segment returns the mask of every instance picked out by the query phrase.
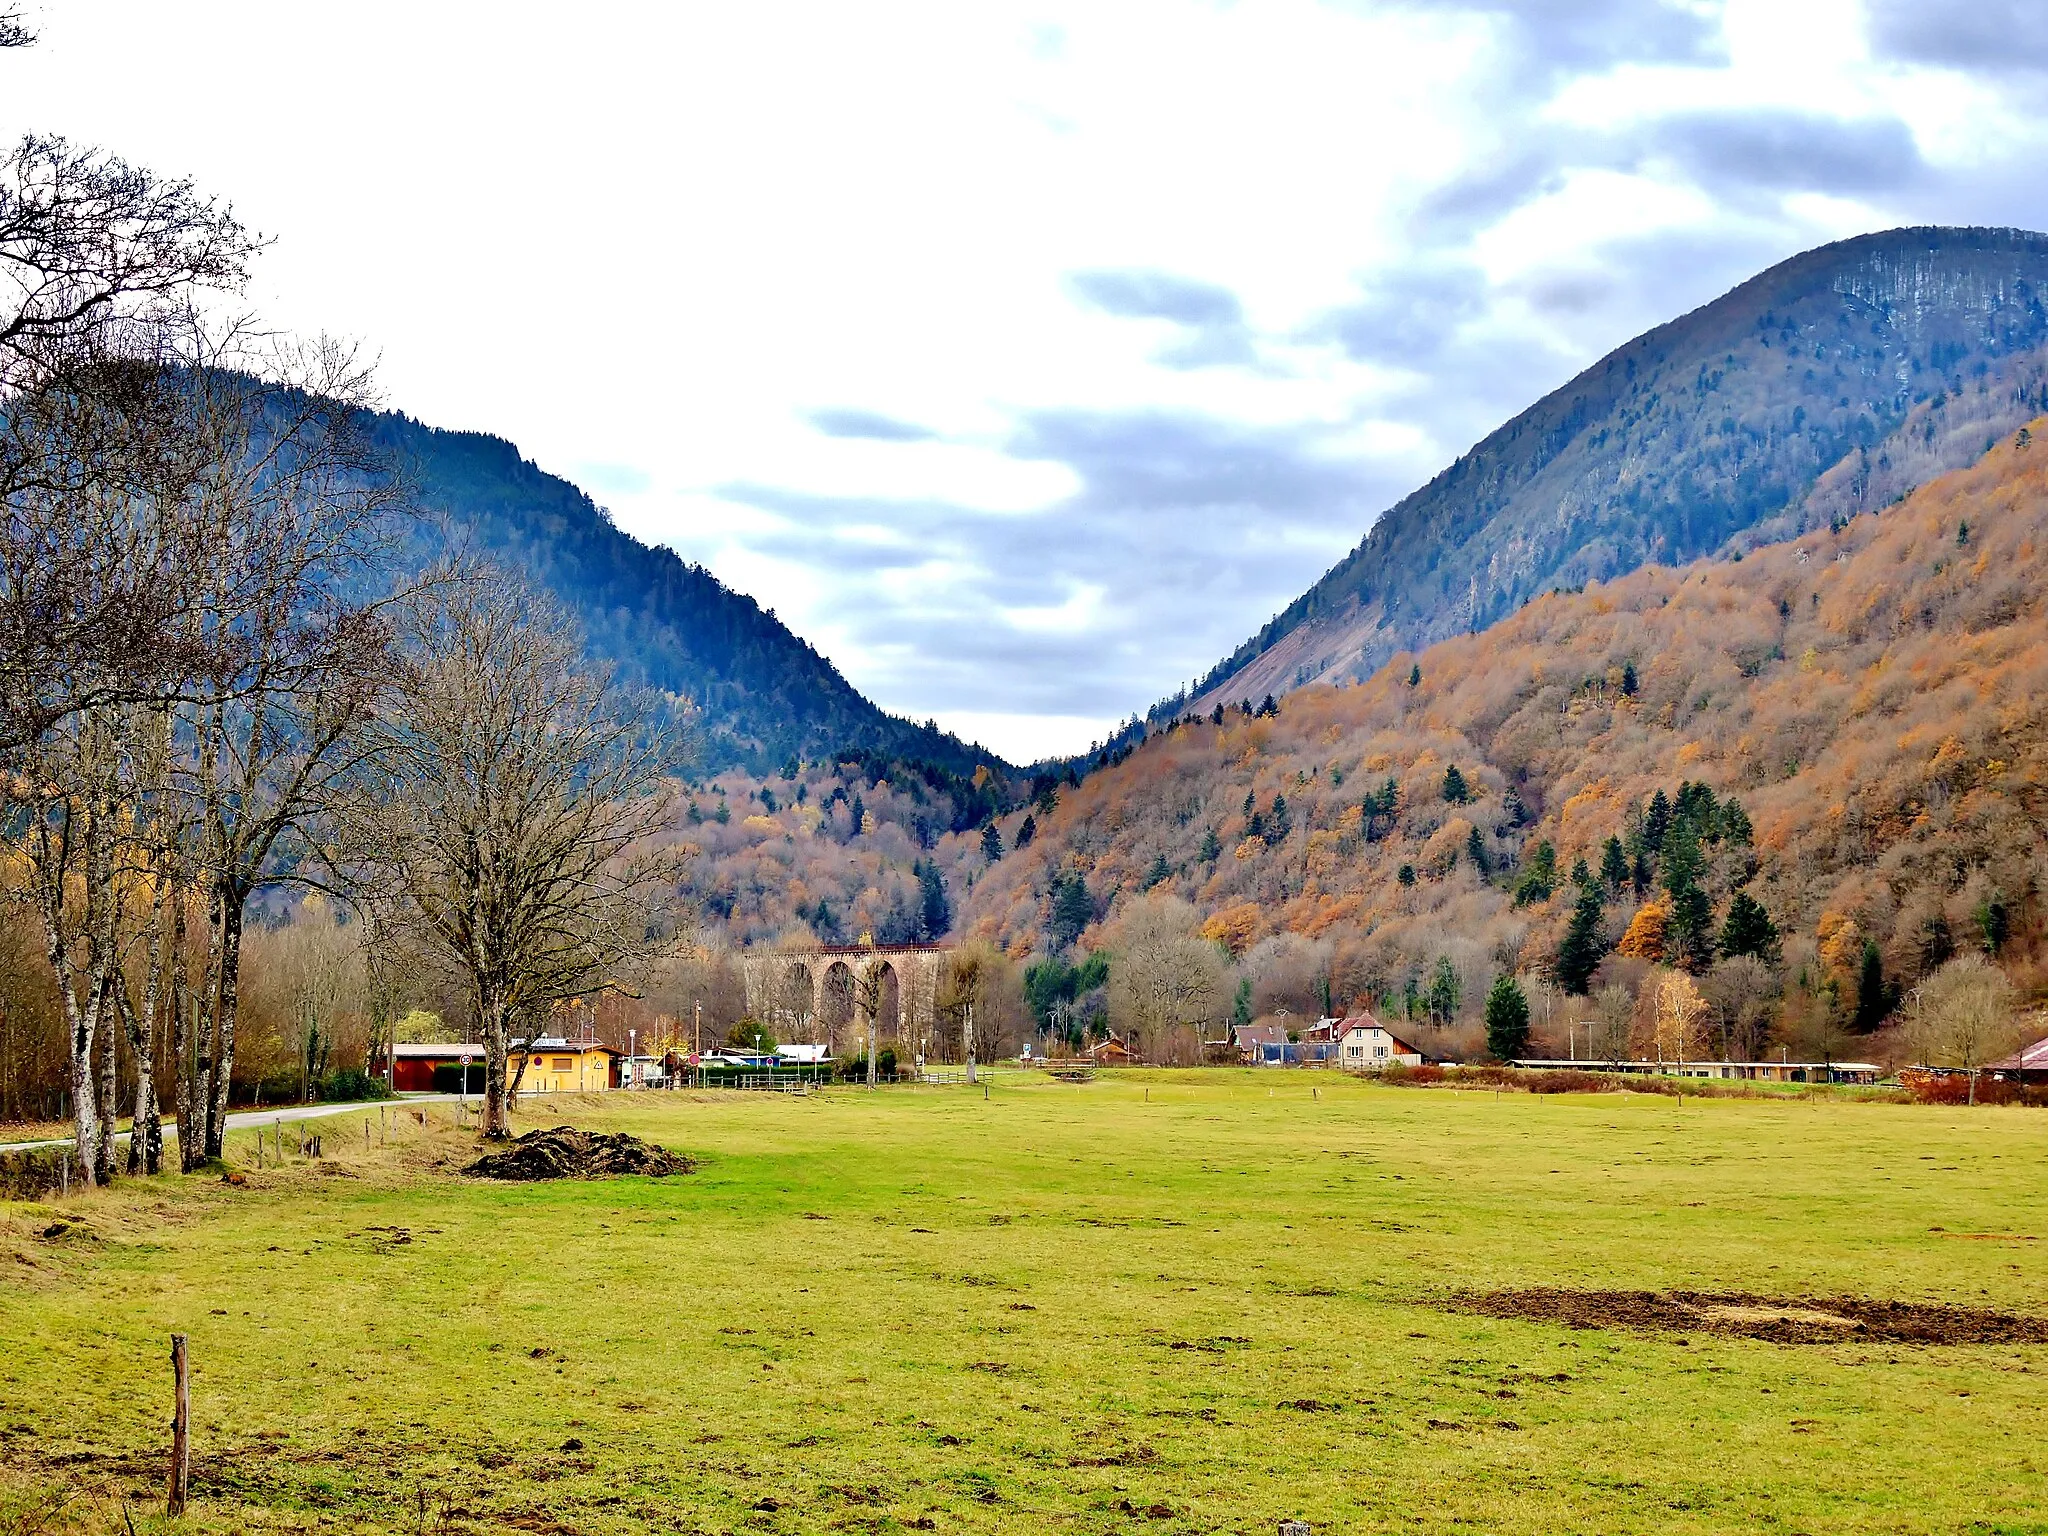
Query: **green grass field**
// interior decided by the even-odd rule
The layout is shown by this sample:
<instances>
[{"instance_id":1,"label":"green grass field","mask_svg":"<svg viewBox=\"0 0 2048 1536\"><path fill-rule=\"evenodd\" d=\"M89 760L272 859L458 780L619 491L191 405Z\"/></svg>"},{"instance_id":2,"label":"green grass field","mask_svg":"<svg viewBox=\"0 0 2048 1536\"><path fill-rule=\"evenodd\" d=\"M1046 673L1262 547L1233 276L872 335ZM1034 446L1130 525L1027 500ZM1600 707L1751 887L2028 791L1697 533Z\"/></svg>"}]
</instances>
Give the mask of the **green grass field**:
<instances>
[{"instance_id":1,"label":"green grass field","mask_svg":"<svg viewBox=\"0 0 2048 1536\"><path fill-rule=\"evenodd\" d=\"M53 1206L0 1206L0 1531L157 1530L169 1403L168 1332L192 1336L197 1531L1271 1531L1288 1516L1326 1532L2048 1532L2048 1346L1783 1345L1732 1337L1568 1329L1444 1309L1458 1289L1545 1285L1869 1296L2048 1313L2048 1116L2038 1111L1386 1089L1318 1074L1129 1074L1076 1087L1008 1074L992 1090L835 1090L822 1097L614 1094L526 1118L628 1130L703 1159L688 1178L506 1187L452 1176L469 1144L443 1122L365 1151L358 1117L325 1128L346 1174L309 1168L135 1185Z\"/></svg>"}]
</instances>

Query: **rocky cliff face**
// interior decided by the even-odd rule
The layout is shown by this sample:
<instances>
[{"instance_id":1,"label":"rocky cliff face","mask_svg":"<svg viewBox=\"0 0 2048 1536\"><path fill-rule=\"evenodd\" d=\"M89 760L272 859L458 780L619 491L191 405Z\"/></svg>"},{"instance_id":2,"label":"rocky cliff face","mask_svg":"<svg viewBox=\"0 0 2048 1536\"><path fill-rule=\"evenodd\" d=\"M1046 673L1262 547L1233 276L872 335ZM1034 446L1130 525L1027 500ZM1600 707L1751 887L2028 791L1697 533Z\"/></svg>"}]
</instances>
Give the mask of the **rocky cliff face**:
<instances>
[{"instance_id":1,"label":"rocky cliff face","mask_svg":"<svg viewBox=\"0 0 2048 1536\"><path fill-rule=\"evenodd\" d=\"M2048 406L2048 236L2017 230L1914 228L1861 237L1807 252L1765 272L1712 303L1629 342L1508 423L1381 517L1356 550L1204 679L1197 705L1282 692L1313 680L1366 676L1396 653L1490 624L1542 592L1781 537L1896 500L1921 481L1971 462L1996 438Z\"/></svg>"}]
</instances>

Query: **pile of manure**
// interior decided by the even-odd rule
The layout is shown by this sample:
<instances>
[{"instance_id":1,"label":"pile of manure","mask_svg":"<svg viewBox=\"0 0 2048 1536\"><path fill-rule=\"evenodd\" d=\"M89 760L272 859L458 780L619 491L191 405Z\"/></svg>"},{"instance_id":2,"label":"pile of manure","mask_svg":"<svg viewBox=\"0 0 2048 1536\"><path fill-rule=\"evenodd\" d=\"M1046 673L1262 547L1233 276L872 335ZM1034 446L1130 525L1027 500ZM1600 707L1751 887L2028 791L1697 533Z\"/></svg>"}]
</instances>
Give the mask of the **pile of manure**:
<instances>
[{"instance_id":1,"label":"pile of manure","mask_svg":"<svg viewBox=\"0 0 2048 1536\"><path fill-rule=\"evenodd\" d=\"M687 1158L625 1134L605 1135L566 1126L526 1133L504 1150L486 1155L462 1170L469 1176L515 1181L536 1181L558 1179L596 1179L630 1175L661 1177L692 1172L695 1165Z\"/></svg>"}]
</instances>

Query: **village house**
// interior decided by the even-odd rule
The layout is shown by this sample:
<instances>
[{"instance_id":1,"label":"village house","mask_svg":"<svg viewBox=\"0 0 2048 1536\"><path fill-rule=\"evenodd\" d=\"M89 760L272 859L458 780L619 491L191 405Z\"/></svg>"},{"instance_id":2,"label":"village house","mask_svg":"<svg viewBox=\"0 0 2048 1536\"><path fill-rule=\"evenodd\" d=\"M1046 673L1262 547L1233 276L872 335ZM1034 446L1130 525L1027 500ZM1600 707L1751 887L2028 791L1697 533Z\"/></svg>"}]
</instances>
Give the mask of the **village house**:
<instances>
[{"instance_id":1,"label":"village house","mask_svg":"<svg viewBox=\"0 0 2048 1536\"><path fill-rule=\"evenodd\" d=\"M467 1066L466 1092L481 1093L484 1085L483 1046L474 1043L398 1042L390 1047L388 1055L372 1063L373 1074L381 1076L394 1091L401 1093L463 1090L463 1068Z\"/></svg>"},{"instance_id":2,"label":"village house","mask_svg":"<svg viewBox=\"0 0 2048 1536\"><path fill-rule=\"evenodd\" d=\"M508 1079L518 1081L520 1092L598 1092L619 1086L621 1053L596 1041L571 1042L560 1036L537 1039L529 1062L523 1041L513 1043L507 1058ZM374 1062L372 1070L398 1092L483 1092L485 1047L475 1042L398 1042L389 1048L389 1054Z\"/></svg>"},{"instance_id":3,"label":"village house","mask_svg":"<svg viewBox=\"0 0 2048 1536\"><path fill-rule=\"evenodd\" d=\"M2037 1083L2048 1081L2048 1036L2008 1056L1988 1064L1984 1070L2003 1080L2025 1083Z\"/></svg>"},{"instance_id":4,"label":"village house","mask_svg":"<svg viewBox=\"0 0 2048 1536\"><path fill-rule=\"evenodd\" d=\"M1124 1042L1111 1035L1088 1046L1086 1054L1090 1061L1100 1066L1117 1066L1139 1064L1139 1059Z\"/></svg>"},{"instance_id":5,"label":"village house","mask_svg":"<svg viewBox=\"0 0 2048 1536\"><path fill-rule=\"evenodd\" d=\"M1269 1023L1254 1023L1233 1026L1231 1041L1244 1065L1280 1065L1285 1063L1288 1042L1285 1026Z\"/></svg>"},{"instance_id":6,"label":"village house","mask_svg":"<svg viewBox=\"0 0 2048 1536\"><path fill-rule=\"evenodd\" d=\"M1339 1022L1338 1039L1340 1051L1339 1063L1343 1069L1351 1071L1374 1071L1397 1065L1420 1067L1424 1060L1420 1050L1391 1032L1368 1010L1347 1016Z\"/></svg>"},{"instance_id":7,"label":"village house","mask_svg":"<svg viewBox=\"0 0 2048 1536\"><path fill-rule=\"evenodd\" d=\"M586 1092L605 1091L619 1085L618 1059L624 1054L595 1041L570 1042L562 1037L541 1037L534 1041L530 1058L523 1042L517 1042L508 1057L508 1075L519 1084L519 1093Z\"/></svg>"}]
</instances>

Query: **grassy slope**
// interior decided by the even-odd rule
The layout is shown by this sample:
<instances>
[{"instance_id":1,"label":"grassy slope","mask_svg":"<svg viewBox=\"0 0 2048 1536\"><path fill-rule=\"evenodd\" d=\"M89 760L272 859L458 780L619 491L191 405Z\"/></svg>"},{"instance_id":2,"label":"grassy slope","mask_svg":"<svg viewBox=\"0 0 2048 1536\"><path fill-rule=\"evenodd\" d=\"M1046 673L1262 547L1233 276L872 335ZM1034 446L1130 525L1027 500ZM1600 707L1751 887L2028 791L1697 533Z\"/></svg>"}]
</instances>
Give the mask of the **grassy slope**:
<instances>
[{"instance_id":1,"label":"grassy slope","mask_svg":"<svg viewBox=\"0 0 2048 1536\"><path fill-rule=\"evenodd\" d=\"M708 1159L691 1179L545 1187L469 1185L431 1172L452 1131L375 1153L332 1133L361 1177L255 1174L251 1190L174 1180L73 1202L98 1237L39 1238L49 1212L1 1206L0 1397L0 1526L41 1488L91 1488L72 1507L91 1529L117 1529L119 1490L153 1491L166 1407L165 1333L192 1334L204 1530L413 1529L420 1486L452 1530L884 1530L927 1517L941 1530L1124 1529L1119 1503L1170 1506L1156 1531L1256 1531L1298 1513L1320 1530L1657 1531L2036 1531L2048 1350L1830 1347L1574 1332L1434 1311L1425 1298L1464 1285L1724 1286L2048 1307L2036 1244L1955 1235L2038 1230L2048 1117L1848 1104L1506 1096L1376 1089L1355 1082L1215 1073L1137 1076L1075 1088L1003 1081L988 1102L960 1090L816 1100L613 1098L575 1118L634 1129ZM1276 1408L1299 1398L1342 1405L1335 1413Z\"/></svg>"}]
</instances>

